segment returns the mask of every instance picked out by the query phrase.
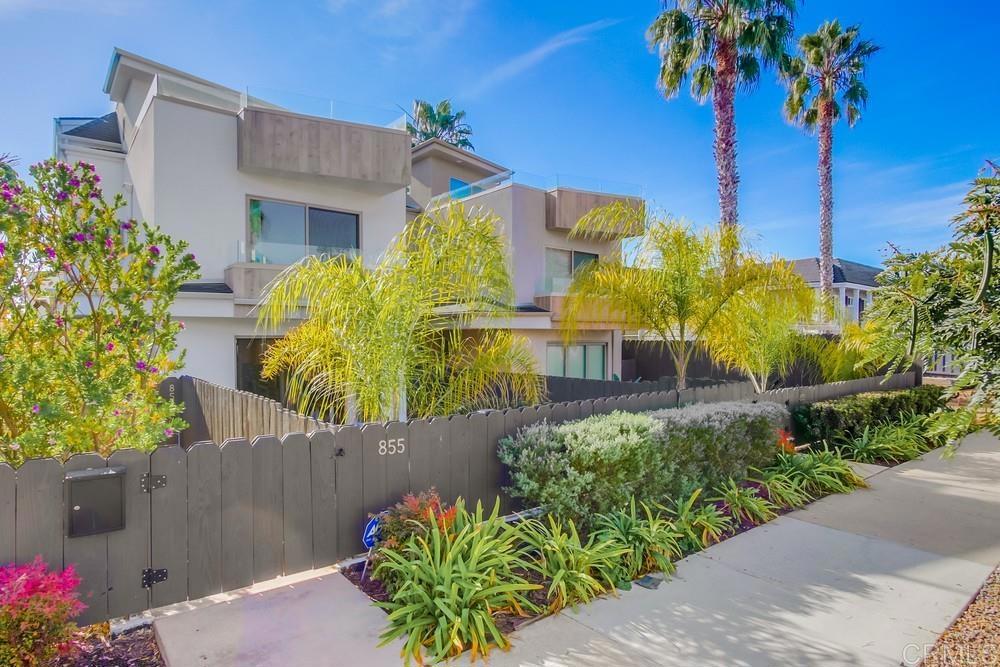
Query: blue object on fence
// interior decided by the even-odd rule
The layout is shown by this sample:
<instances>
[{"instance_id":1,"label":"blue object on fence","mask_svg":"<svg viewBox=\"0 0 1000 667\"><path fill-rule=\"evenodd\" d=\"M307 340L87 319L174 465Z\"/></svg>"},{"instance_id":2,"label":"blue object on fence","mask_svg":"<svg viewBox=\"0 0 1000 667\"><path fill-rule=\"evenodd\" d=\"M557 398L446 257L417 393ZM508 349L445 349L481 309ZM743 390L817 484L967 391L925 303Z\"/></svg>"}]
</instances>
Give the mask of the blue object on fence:
<instances>
[{"instance_id":1,"label":"blue object on fence","mask_svg":"<svg viewBox=\"0 0 1000 667\"><path fill-rule=\"evenodd\" d=\"M372 549L380 537L381 533L381 529L379 517L376 515L371 518L365 525L362 538L363 544L367 549Z\"/></svg>"}]
</instances>

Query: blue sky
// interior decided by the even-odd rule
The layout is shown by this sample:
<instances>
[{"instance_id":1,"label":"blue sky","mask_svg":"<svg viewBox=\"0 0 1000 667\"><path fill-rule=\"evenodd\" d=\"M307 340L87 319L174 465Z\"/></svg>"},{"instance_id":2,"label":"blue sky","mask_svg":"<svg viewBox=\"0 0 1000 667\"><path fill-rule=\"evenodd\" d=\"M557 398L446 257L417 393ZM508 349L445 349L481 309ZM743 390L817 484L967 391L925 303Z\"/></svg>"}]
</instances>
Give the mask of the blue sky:
<instances>
[{"instance_id":1,"label":"blue sky","mask_svg":"<svg viewBox=\"0 0 1000 667\"><path fill-rule=\"evenodd\" d=\"M638 184L657 207L701 225L717 220L711 109L683 95L666 102L655 88L657 62L646 46L644 30L659 9L656 0L549 2L501 0L312 0L306 1L0 0L4 53L0 150L22 156L22 168L51 154L51 117L62 115L100 115L111 108L101 89L112 48L118 46L229 86L273 88L379 107L408 106L415 96L433 100L448 97L468 112L478 153L519 171L547 176L559 174ZM796 21L797 34L813 30L827 17L862 25L863 33L884 47L870 65L870 107L857 127L838 126L835 135L835 254L860 261L877 262L888 240L910 249L928 248L948 239L948 220L956 211L967 184L986 158L1000 158L1000 76L996 67L996 31L1000 24L1000 3L966 0L946 9L932 1L808 0ZM763 250L797 258L817 253L816 139L785 123L780 114L783 91L767 73L756 91L737 100L742 220Z\"/></svg>"}]
</instances>

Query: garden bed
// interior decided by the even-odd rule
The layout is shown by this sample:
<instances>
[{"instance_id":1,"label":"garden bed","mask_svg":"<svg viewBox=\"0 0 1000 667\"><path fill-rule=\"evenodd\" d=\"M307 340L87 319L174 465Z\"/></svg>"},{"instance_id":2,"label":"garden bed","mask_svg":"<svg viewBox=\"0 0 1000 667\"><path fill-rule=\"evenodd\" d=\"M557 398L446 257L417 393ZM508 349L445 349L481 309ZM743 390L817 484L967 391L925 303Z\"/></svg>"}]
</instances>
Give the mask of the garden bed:
<instances>
[{"instance_id":1,"label":"garden bed","mask_svg":"<svg viewBox=\"0 0 1000 667\"><path fill-rule=\"evenodd\" d=\"M153 633L152 626L142 626L112 636L102 630L90 631L86 628L82 629L80 634L74 641L77 650L72 654L61 658L55 663L56 667L165 667Z\"/></svg>"}]
</instances>

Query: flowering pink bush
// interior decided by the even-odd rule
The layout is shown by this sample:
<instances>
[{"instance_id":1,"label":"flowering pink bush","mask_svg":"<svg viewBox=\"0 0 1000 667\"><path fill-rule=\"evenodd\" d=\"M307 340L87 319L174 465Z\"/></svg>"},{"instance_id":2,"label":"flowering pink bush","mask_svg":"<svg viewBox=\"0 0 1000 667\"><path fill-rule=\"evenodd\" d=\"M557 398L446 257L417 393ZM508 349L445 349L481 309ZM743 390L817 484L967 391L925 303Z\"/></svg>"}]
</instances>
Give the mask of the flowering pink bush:
<instances>
[{"instance_id":1,"label":"flowering pink bush","mask_svg":"<svg viewBox=\"0 0 1000 667\"><path fill-rule=\"evenodd\" d=\"M76 593L80 580L71 566L60 572L50 571L39 555L32 563L24 565L8 565L0 567L0 665L15 667L34 667L48 664L52 659L72 649L72 634L76 627L72 621L84 608Z\"/></svg>"}]
</instances>

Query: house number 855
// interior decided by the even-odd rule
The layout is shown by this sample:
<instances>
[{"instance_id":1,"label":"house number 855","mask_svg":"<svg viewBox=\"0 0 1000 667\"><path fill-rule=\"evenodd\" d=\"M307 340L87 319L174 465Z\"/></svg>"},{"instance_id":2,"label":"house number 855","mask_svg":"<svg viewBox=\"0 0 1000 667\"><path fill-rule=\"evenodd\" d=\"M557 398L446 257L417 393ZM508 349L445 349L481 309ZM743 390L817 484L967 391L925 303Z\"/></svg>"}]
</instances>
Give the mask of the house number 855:
<instances>
[{"instance_id":1,"label":"house number 855","mask_svg":"<svg viewBox=\"0 0 1000 667\"><path fill-rule=\"evenodd\" d=\"M403 453L405 450L405 438L395 438L397 439L379 440L378 451L379 455L391 455Z\"/></svg>"}]
</instances>

